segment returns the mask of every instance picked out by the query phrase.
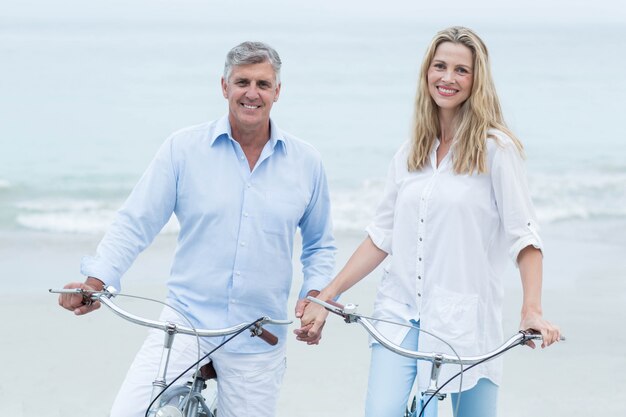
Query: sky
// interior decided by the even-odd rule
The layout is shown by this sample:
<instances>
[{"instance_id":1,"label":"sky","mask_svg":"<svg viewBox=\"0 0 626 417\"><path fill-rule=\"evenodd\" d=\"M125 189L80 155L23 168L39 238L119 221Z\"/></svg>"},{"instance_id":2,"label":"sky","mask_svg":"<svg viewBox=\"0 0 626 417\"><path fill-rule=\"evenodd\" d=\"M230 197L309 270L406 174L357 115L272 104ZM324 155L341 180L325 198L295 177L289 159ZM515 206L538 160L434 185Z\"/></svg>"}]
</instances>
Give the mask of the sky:
<instances>
[{"instance_id":1,"label":"sky","mask_svg":"<svg viewBox=\"0 0 626 417\"><path fill-rule=\"evenodd\" d=\"M526 21L533 22L575 23L581 21L603 23L626 23L626 4L620 0L529 0L517 1L495 0L449 0L440 2L411 0L318 0L314 1L258 0L121 0L13 0L5 3L0 11L0 18L45 18L56 17L68 19L84 16L98 16L104 18L139 18L163 20L185 18L204 20L210 23L212 19L232 19L234 24L266 24L270 26L285 19L304 22L331 20L344 18L373 19L402 16L413 19L436 20L448 25L451 20L489 21L514 22Z\"/></svg>"}]
</instances>

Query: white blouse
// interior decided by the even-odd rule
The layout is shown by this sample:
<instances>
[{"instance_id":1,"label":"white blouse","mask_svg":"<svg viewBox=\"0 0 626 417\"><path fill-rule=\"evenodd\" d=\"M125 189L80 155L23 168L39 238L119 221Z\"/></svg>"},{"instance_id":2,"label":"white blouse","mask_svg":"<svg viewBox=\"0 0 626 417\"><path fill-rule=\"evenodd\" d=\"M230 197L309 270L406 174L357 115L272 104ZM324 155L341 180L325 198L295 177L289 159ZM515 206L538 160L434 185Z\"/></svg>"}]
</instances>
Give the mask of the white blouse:
<instances>
[{"instance_id":1,"label":"white blouse","mask_svg":"<svg viewBox=\"0 0 626 417\"><path fill-rule=\"evenodd\" d=\"M530 245L541 249L542 245L528 189L523 161L513 141L502 132L494 130L489 133L498 139L487 139L487 174L458 175L454 173L452 163L453 146L437 168L436 150L439 145L437 141L429 157L430 163L417 172L409 172L407 165L410 143L405 143L395 155L390 166L384 194L373 221L366 230L376 246L391 255L377 293L374 316L404 323L419 319L421 328L434 333L451 344L460 355L476 355L486 353L502 343L502 311L503 289L502 278L508 257L515 262L520 251ZM463 391L472 388L480 378L485 377L497 384L501 381L501 361L496 359L474 368L463 376ZM419 341L419 351L453 353L446 345L422 332ZM400 344L409 330L403 327L380 323L376 326L393 342ZM430 363L420 361L418 372L421 390L427 387L430 375ZM445 365L439 380L440 385L460 369L456 366ZM459 385L458 379L444 387L443 392L457 392Z\"/></svg>"}]
</instances>

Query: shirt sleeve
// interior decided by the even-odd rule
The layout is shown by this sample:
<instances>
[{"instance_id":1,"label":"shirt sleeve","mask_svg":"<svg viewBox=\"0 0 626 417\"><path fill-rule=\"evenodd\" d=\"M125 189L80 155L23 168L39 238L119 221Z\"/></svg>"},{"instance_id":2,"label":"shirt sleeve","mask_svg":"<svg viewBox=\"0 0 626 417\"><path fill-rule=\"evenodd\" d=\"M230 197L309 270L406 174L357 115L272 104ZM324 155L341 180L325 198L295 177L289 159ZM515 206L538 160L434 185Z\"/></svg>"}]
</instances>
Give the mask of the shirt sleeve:
<instances>
[{"instance_id":1,"label":"shirt sleeve","mask_svg":"<svg viewBox=\"0 0 626 417\"><path fill-rule=\"evenodd\" d=\"M506 240L509 250L509 255L517 266L517 259L521 250L528 246L532 246L543 251L543 245L539 233L539 228L529 191L524 164L521 156L515 145L509 139L498 144L492 166L492 184L498 210L502 223Z\"/></svg>"},{"instance_id":2,"label":"shirt sleeve","mask_svg":"<svg viewBox=\"0 0 626 417\"><path fill-rule=\"evenodd\" d=\"M400 164L403 159L406 164L406 152L402 152L406 148L405 144L394 157L388 169L387 177L382 198L377 208L373 221L366 227L366 231L374 244L380 249L389 254L392 254L392 241L396 200L399 188L397 179L398 177L397 171L399 162Z\"/></svg>"},{"instance_id":3,"label":"shirt sleeve","mask_svg":"<svg viewBox=\"0 0 626 417\"><path fill-rule=\"evenodd\" d=\"M336 248L332 231L331 208L328 185L324 169L320 160L314 176L314 183L312 195L304 214L299 222L302 238L302 260L304 281L298 298L304 298L310 290L320 290L326 286L332 278L334 271L334 264Z\"/></svg>"},{"instance_id":4,"label":"shirt sleeve","mask_svg":"<svg viewBox=\"0 0 626 417\"><path fill-rule=\"evenodd\" d=\"M87 256L82 259L81 266L81 271L84 275L95 277L116 288L121 290L121 277L129 268L139 254L150 244L172 215L176 201L176 178L172 160L172 138L169 138L161 147L146 171L132 191L125 203L117 213L111 225L98 246L95 256Z\"/></svg>"}]
</instances>

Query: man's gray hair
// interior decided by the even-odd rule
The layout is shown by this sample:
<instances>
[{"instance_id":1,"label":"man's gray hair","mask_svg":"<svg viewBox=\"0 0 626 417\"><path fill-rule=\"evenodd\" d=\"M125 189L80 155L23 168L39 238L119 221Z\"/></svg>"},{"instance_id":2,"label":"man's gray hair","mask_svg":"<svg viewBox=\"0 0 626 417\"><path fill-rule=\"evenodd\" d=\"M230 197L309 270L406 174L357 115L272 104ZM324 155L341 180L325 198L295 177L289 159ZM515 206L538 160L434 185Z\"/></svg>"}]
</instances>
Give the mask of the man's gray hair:
<instances>
[{"instance_id":1,"label":"man's gray hair","mask_svg":"<svg viewBox=\"0 0 626 417\"><path fill-rule=\"evenodd\" d=\"M266 44L261 42L253 42L247 41L236 46L228 52L225 63L223 76L225 81L228 82L233 66L256 64L267 62L271 64L274 70L276 78L276 83L280 84L280 69L282 63L278 54L273 48Z\"/></svg>"}]
</instances>

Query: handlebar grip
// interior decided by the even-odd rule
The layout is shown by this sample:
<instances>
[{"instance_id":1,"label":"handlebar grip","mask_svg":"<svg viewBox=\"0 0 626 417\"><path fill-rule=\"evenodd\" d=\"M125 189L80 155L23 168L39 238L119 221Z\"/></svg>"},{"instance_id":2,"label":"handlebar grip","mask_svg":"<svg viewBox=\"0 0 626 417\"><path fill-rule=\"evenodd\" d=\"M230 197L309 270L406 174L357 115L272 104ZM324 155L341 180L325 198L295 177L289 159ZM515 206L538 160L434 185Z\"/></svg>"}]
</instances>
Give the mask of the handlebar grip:
<instances>
[{"instance_id":1,"label":"handlebar grip","mask_svg":"<svg viewBox=\"0 0 626 417\"><path fill-rule=\"evenodd\" d=\"M261 339L270 345L275 346L278 342L278 337L269 331L263 328L261 328L257 330L254 335L258 336Z\"/></svg>"}]
</instances>

